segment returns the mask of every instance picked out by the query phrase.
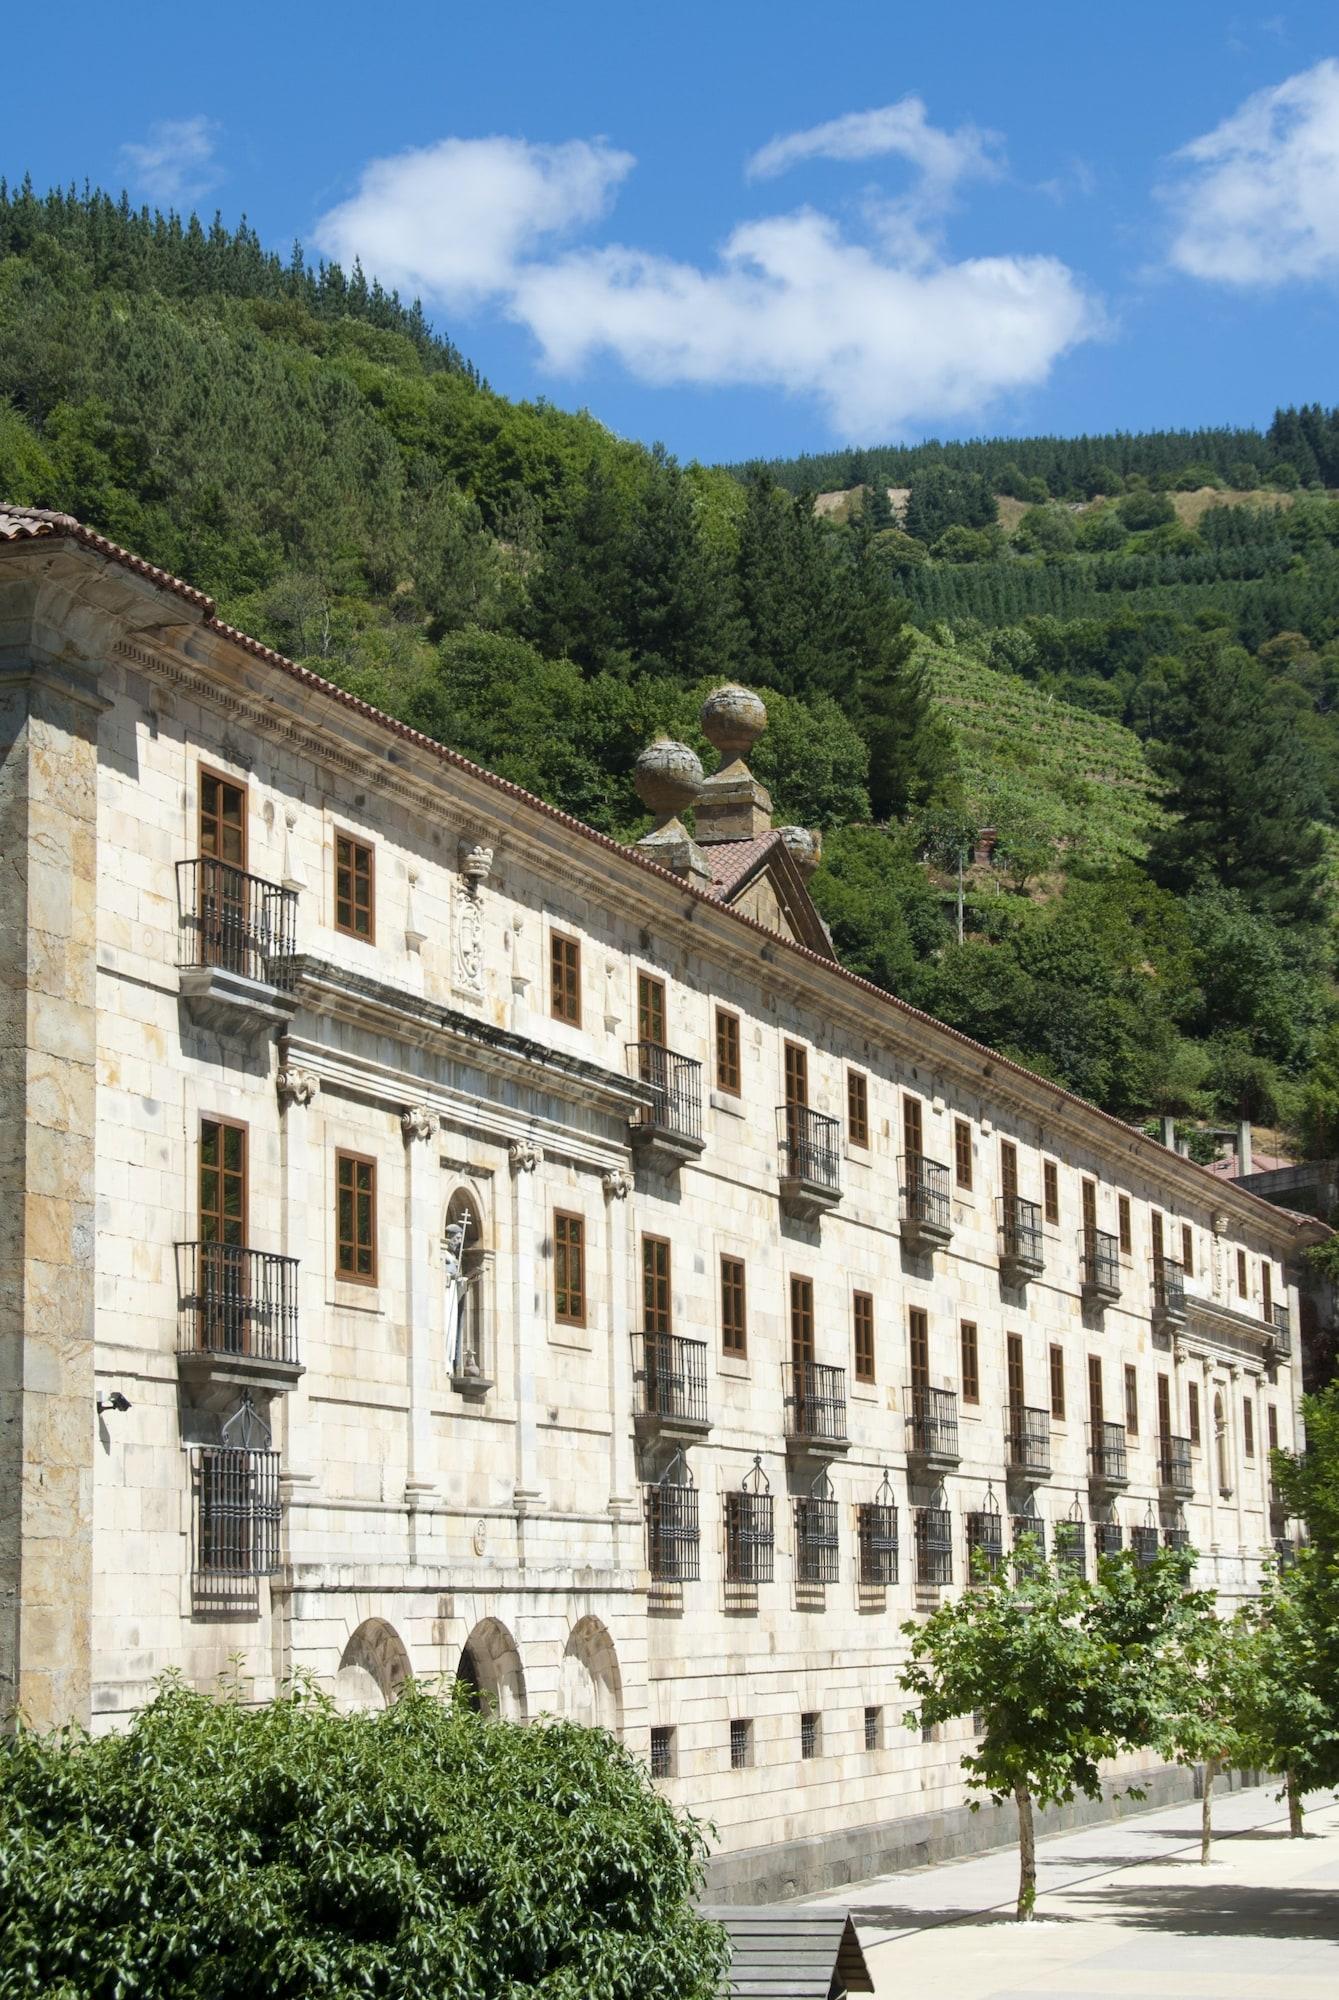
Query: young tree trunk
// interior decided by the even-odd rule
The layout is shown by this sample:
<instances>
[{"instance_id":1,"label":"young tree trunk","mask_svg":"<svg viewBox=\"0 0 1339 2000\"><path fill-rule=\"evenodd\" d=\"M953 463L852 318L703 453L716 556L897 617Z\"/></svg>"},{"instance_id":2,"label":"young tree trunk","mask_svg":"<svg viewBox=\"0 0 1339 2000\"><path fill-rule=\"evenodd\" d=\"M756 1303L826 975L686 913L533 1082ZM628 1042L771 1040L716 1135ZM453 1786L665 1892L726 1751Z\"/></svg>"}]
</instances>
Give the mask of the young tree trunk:
<instances>
[{"instance_id":1,"label":"young tree trunk","mask_svg":"<svg viewBox=\"0 0 1339 2000\"><path fill-rule=\"evenodd\" d=\"M1209 1864L1212 1829L1211 1816L1212 1787L1219 1768L1219 1759L1210 1755L1204 1760L1202 1788L1201 1839L1201 1865Z\"/></svg>"},{"instance_id":2,"label":"young tree trunk","mask_svg":"<svg viewBox=\"0 0 1339 2000\"><path fill-rule=\"evenodd\" d=\"M1300 1785L1295 1771L1290 1769L1285 1772L1285 1780L1289 1817L1289 1830L1290 1838L1302 1837L1303 1830L1303 1811Z\"/></svg>"},{"instance_id":3,"label":"young tree trunk","mask_svg":"<svg viewBox=\"0 0 1339 2000\"><path fill-rule=\"evenodd\" d=\"M1031 1794L1026 1785L1017 1784L1014 1793L1018 1816L1020 1863L1020 1880L1016 1916L1019 1921L1030 1921L1034 1914L1036 1887L1035 1835Z\"/></svg>"}]
</instances>

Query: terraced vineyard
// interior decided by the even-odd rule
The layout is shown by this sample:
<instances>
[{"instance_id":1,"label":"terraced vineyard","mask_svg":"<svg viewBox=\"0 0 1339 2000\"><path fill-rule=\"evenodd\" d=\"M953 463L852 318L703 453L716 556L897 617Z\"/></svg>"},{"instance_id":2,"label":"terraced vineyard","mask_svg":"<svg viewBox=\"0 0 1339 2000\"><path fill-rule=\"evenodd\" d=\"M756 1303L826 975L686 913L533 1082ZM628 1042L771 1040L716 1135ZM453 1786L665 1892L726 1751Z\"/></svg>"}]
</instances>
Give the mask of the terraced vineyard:
<instances>
[{"instance_id":1,"label":"terraced vineyard","mask_svg":"<svg viewBox=\"0 0 1339 2000\"><path fill-rule=\"evenodd\" d=\"M1102 862L1144 853L1150 828L1161 818L1157 783L1137 737L1120 725L1060 701L1012 675L996 672L967 656L926 641L921 651L935 695L957 739L965 784L974 807L986 818L993 785L1012 779L1047 801L1061 822L1065 843Z\"/></svg>"}]
</instances>

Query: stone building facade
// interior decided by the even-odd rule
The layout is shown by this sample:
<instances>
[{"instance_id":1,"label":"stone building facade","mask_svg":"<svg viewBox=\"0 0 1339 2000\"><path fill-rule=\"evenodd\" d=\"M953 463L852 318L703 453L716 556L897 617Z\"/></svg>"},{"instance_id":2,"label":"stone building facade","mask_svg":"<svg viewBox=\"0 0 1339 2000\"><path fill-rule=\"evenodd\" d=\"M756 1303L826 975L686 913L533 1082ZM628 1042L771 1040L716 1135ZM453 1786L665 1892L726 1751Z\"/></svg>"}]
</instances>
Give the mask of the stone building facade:
<instances>
[{"instance_id":1,"label":"stone building facade","mask_svg":"<svg viewBox=\"0 0 1339 2000\"><path fill-rule=\"evenodd\" d=\"M707 781L673 745L648 752L642 782L657 823L637 849L619 847L221 625L207 599L62 516L0 512L0 1011L0 1697L39 1724L121 1725L169 1667L205 1685L237 1655L259 1698L304 1667L354 1705L386 1701L406 1674L464 1676L508 1714L599 1720L647 1756L669 1791L717 1823L719 1893L823 1881L869 1857L873 1830L960 1818L959 1740L921 1741L902 1721L899 1623L965 1585L972 1547L1004 1555L1028 1531L1092 1564L1099 1547L1190 1540L1203 1578L1230 1597L1252 1592L1284 1526L1270 1508L1268 1447L1297 1437L1291 1263L1322 1228L1269 1205L865 984L839 967L805 885L813 841L778 829L746 758L764 718L738 690L708 716L722 768Z\"/></svg>"}]
</instances>

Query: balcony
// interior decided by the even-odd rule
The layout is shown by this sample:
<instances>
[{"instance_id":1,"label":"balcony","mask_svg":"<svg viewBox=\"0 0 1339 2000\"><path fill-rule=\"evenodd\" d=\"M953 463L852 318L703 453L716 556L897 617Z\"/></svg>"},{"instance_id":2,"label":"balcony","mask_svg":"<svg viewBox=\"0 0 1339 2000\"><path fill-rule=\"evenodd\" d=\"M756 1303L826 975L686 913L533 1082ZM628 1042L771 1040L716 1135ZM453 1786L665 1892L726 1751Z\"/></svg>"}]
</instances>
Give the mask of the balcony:
<instances>
[{"instance_id":1,"label":"balcony","mask_svg":"<svg viewBox=\"0 0 1339 2000\"><path fill-rule=\"evenodd\" d=\"M1094 1551L1098 1558L1120 1555L1123 1547L1123 1528L1118 1522L1093 1522Z\"/></svg>"},{"instance_id":2,"label":"balcony","mask_svg":"<svg viewBox=\"0 0 1339 2000\"><path fill-rule=\"evenodd\" d=\"M635 1420L639 1432L677 1438L705 1437L710 1428L707 1381L707 1343L662 1332L645 1332L634 1335Z\"/></svg>"},{"instance_id":3,"label":"balcony","mask_svg":"<svg viewBox=\"0 0 1339 2000\"><path fill-rule=\"evenodd\" d=\"M1272 1344L1274 1355L1278 1358L1288 1359L1292 1355L1291 1311L1286 1305L1274 1304L1272 1308Z\"/></svg>"},{"instance_id":4,"label":"balcony","mask_svg":"<svg viewBox=\"0 0 1339 2000\"><path fill-rule=\"evenodd\" d=\"M631 1137L638 1153L670 1169L698 1157L703 1150L701 1064L655 1043L638 1042L627 1045L631 1073L652 1090L651 1102L641 1108L632 1121Z\"/></svg>"},{"instance_id":5,"label":"balcony","mask_svg":"<svg viewBox=\"0 0 1339 2000\"><path fill-rule=\"evenodd\" d=\"M908 1390L907 1443L908 1458L919 1461L919 1468L926 1473L948 1470L958 1465L960 1454L956 1392L922 1386L914 1386Z\"/></svg>"},{"instance_id":6,"label":"balcony","mask_svg":"<svg viewBox=\"0 0 1339 2000\"><path fill-rule=\"evenodd\" d=\"M1013 1195L1004 1195L997 1199L997 1213L1001 1275L1007 1285L1017 1286L1041 1275L1045 1265L1040 1205Z\"/></svg>"},{"instance_id":7,"label":"balcony","mask_svg":"<svg viewBox=\"0 0 1339 2000\"><path fill-rule=\"evenodd\" d=\"M846 1452L849 1448L845 1370L835 1366L806 1361L783 1366L787 1445L794 1450L825 1456Z\"/></svg>"},{"instance_id":8,"label":"balcony","mask_svg":"<svg viewBox=\"0 0 1339 2000\"><path fill-rule=\"evenodd\" d=\"M179 961L180 994L190 1018L208 1029L257 1031L290 1021L298 1004L287 991L296 944L297 893L209 857L177 863L181 947Z\"/></svg>"},{"instance_id":9,"label":"balcony","mask_svg":"<svg viewBox=\"0 0 1339 2000\"><path fill-rule=\"evenodd\" d=\"M1158 1451L1159 1483L1166 1492L1178 1497L1190 1497L1193 1492L1192 1444L1190 1438L1165 1435L1160 1438Z\"/></svg>"},{"instance_id":10,"label":"balcony","mask_svg":"<svg viewBox=\"0 0 1339 2000\"><path fill-rule=\"evenodd\" d=\"M930 1250L947 1245L952 1237L952 1221L949 1168L916 1152L899 1157L900 1217L902 1239L913 1249Z\"/></svg>"},{"instance_id":11,"label":"balcony","mask_svg":"<svg viewBox=\"0 0 1339 2000\"><path fill-rule=\"evenodd\" d=\"M1081 1249L1081 1278L1084 1304L1102 1307L1117 1302L1122 1292L1118 1242L1116 1237L1106 1232L1094 1231L1084 1233Z\"/></svg>"},{"instance_id":12,"label":"balcony","mask_svg":"<svg viewBox=\"0 0 1339 2000\"><path fill-rule=\"evenodd\" d=\"M1032 1479L1047 1479L1051 1473L1050 1414L1048 1410L1017 1405L1005 1409L1006 1464L1010 1473Z\"/></svg>"},{"instance_id":13,"label":"balcony","mask_svg":"<svg viewBox=\"0 0 1339 2000\"><path fill-rule=\"evenodd\" d=\"M1153 1324L1158 1331L1165 1331L1185 1325L1187 1313L1183 1266L1180 1262L1165 1257L1152 1259L1150 1272Z\"/></svg>"},{"instance_id":14,"label":"balcony","mask_svg":"<svg viewBox=\"0 0 1339 2000\"><path fill-rule=\"evenodd\" d=\"M176 1244L179 1303L178 1369L184 1382L258 1387L278 1392L291 1388L303 1372L298 1349L297 1259L215 1242L191 1242Z\"/></svg>"},{"instance_id":15,"label":"balcony","mask_svg":"<svg viewBox=\"0 0 1339 2000\"><path fill-rule=\"evenodd\" d=\"M1101 1421L1088 1425L1089 1445L1088 1449L1090 1481L1094 1484L1109 1488L1123 1488L1130 1483L1125 1429L1120 1423Z\"/></svg>"},{"instance_id":16,"label":"balcony","mask_svg":"<svg viewBox=\"0 0 1339 2000\"><path fill-rule=\"evenodd\" d=\"M840 1128L837 1120L798 1103L778 1107L780 1137L780 1200L786 1212L800 1219L814 1219L834 1207L841 1198L840 1165Z\"/></svg>"}]
</instances>

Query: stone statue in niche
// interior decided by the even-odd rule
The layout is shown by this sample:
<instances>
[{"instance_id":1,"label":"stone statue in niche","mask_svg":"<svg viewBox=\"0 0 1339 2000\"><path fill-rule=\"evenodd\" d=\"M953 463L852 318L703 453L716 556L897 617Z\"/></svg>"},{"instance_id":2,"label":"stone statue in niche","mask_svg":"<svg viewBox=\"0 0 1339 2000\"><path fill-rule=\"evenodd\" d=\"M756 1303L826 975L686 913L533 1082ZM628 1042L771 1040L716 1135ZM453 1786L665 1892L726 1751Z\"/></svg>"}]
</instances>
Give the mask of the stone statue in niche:
<instances>
[{"instance_id":1,"label":"stone statue in niche","mask_svg":"<svg viewBox=\"0 0 1339 2000\"><path fill-rule=\"evenodd\" d=\"M444 1234L443 1259L445 1278L445 1316L444 1335L447 1364L453 1376L479 1378L482 1373L478 1351L477 1315L474 1309L478 1272L467 1270L465 1244L473 1220L468 1212L448 1221Z\"/></svg>"}]
</instances>

